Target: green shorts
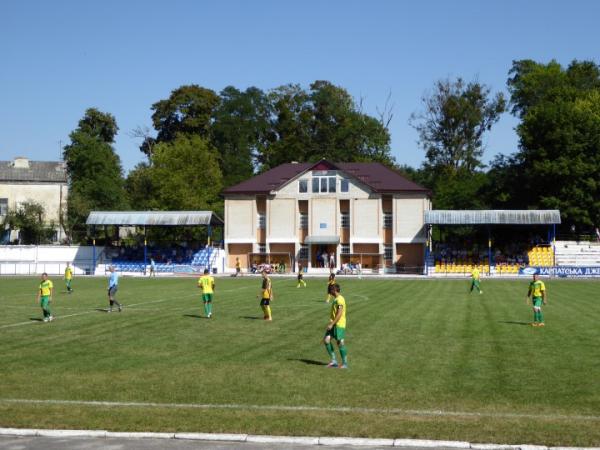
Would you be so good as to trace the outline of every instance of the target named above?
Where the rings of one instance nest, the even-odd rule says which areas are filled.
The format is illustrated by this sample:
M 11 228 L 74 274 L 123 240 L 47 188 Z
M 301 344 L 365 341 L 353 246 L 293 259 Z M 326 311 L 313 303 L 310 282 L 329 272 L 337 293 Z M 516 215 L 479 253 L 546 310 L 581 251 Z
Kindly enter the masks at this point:
M 47 309 L 49 304 L 50 297 L 48 296 L 41 296 L 40 299 L 40 305 L 42 309 Z
M 213 298 L 213 294 L 212 293 L 208 293 L 204 294 L 203 292 L 202 297 L 202 301 L 205 302 L 212 302 Z
M 543 303 L 543 298 L 541 297 L 533 297 L 532 300 L 533 306 L 542 308 L 541 307 Z
M 344 340 L 345 336 L 345 328 L 334 326 L 331 330 L 327 330 L 325 334 L 325 337 L 330 336 L 338 341 Z
M 472 287 L 480 287 L 480 280 L 472 279 Z

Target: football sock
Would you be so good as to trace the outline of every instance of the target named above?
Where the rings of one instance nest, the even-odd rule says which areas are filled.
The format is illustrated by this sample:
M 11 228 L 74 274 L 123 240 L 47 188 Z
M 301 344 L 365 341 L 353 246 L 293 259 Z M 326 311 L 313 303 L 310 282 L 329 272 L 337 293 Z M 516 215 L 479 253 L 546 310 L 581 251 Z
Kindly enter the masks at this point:
M 212 302 L 209 302 L 208 305 L 208 313 L 212 315 Z
M 539 322 L 542 323 L 544 322 L 543 314 L 541 310 L 538 313 Z
M 269 307 L 267 304 L 266 309 L 267 318 L 270 319 L 272 318 L 271 311 L 270 305 Z
M 336 362 L 336 358 L 333 345 L 330 341 L 329 343 L 325 343 L 325 346 L 328 353 L 331 361 L 334 362 Z
M 347 364 L 347 353 L 346 346 L 344 345 L 340 345 L 339 348 L 340 354 L 342 358 L 342 362 L 343 364 Z
M 207 316 L 209 312 L 208 302 L 204 302 L 204 310 L 205 316 Z

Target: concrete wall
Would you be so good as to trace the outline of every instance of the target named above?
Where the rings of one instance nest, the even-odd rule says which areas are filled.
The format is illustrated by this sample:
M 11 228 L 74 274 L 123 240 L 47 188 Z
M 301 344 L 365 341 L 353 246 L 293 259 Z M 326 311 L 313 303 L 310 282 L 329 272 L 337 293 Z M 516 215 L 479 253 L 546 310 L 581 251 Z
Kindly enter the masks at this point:
M 309 204 L 309 235 L 314 236 L 325 236 L 338 235 L 339 224 L 338 219 L 339 214 L 338 209 L 338 201 L 334 198 L 313 198 Z
M 45 213 L 45 219 L 47 223 L 53 221 L 57 225 L 58 237 L 59 242 L 65 237 L 64 232 L 59 225 L 61 209 L 66 207 L 68 188 L 66 184 L 54 183 L 40 183 L 36 184 L 24 183 L 0 183 L 0 198 L 4 198 L 8 199 L 8 206 L 9 210 L 13 210 L 17 209 L 19 205 L 25 202 L 35 202 L 40 204 L 44 207 Z M 10 238 L 16 238 L 15 235 Z
M 83 274 L 92 269 L 93 261 L 93 247 L 89 246 L 0 246 L 0 275 L 15 275 L 40 274 L 44 272 L 62 275 L 66 267 L 67 262 L 71 263 L 74 269 L 75 274 Z M 103 247 L 96 247 L 96 257 L 98 263 L 103 251 Z
M 405 195 L 394 195 L 394 242 L 407 243 L 425 242 L 424 211 L 430 208 L 430 202 L 423 194 L 419 195 L 414 195 L 409 194 Z
M 225 241 L 238 240 L 256 241 L 257 229 L 257 221 L 256 200 L 253 198 L 241 198 L 237 199 L 227 199 L 225 202 Z
M 285 240 L 294 242 L 296 239 L 298 226 L 297 221 L 298 221 L 297 202 L 295 199 L 274 199 L 267 202 L 267 240 Z
M 351 213 L 350 219 L 352 224 L 351 229 L 351 240 L 358 241 L 365 238 L 370 239 L 379 239 L 382 232 L 382 215 L 380 201 L 379 197 L 371 199 L 357 199 L 352 202 Z

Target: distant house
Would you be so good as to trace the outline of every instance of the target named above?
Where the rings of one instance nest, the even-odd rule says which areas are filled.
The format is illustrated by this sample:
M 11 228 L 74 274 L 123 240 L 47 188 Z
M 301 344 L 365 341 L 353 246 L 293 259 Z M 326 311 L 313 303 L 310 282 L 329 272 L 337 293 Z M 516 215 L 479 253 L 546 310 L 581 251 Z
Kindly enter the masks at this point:
M 227 254 L 227 267 L 233 269 L 237 257 L 245 268 L 272 255 L 271 261 L 277 261 L 281 255 L 289 255 L 295 269 L 300 264 L 310 270 L 327 271 L 322 255 L 326 254 L 334 267 L 339 268 L 346 263 L 361 263 L 364 268 L 394 270 L 402 268 L 417 270 L 423 264 L 426 241 L 423 212 L 431 208 L 429 191 L 407 179 L 395 171 L 379 163 L 340 163 L 323 160 L 317 163 L 289 163 L 283 164 L 225 190 L 225 224 L 224 241 Z
M 0 161 L 0 223 L 3 221 L 8 211 L 16 209 L 24 202 L 32 201 L 43 205 L 48 223 L 53 222 L 57 225 L 54 239 L 57 243 L 65 238 L 64 230 L 59 226 L 61 209 L 66 207 L 68 191 L 66 168 L 64 162 L 46 161 L 32 161 L 23 157 L 18 157 L 11 161 Z M 18 239 L 17 233 L 13 230 L 10 240 Z

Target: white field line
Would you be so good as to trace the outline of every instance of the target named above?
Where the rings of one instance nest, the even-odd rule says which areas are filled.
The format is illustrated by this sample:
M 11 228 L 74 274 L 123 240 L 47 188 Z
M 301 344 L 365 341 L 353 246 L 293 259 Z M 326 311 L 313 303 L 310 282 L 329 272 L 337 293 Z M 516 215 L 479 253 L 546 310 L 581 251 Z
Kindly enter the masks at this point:
M 47 399 L 43 400 L 35 399 L 0 399 L 0 403 L 11 404 L 34 404 L 57 405 L 70 405 L 100 407 L 130 407 L 184 409 L 221 409 L 244 410 L 273 411 L 298 412 L 354 413 L 365 414 L 387 414 L 444 417 L 468 417 L 491 418 L 527 419 L 558 420 L 600 421 L 600 416 L 594 415 L 533 414 L 527 413 L 477 412 L 401 409 L 397 408 L 332 407 L 326 407 L 302 405 L 298 406 L 276 405 L 215 404 L 189 403 L 128 402 L 69 400 Z
M 153 304 L 158 303 L 186 298 L 199 296 L 199 293 L 195 293 L 187 295 L 175 297 L 164 298 L 152 301 L 143 302 L 131 304 L 124 304 L 123 306 L 126 310 L 136 306 Z M 83 312 L 70 314 L 66 315 L 62 315 L 54 318 L 56 320 L 61 320 L 69 317 L 73 317 L 86 315 L 96 313 L 98 308 L 94 308 L 91 310 L 87 310 Z M 29 325 L 39 323 L 33 319 L 28 321 L 10 324 L 0 326 L 0 329 L 10 328 L 15 327 Z M 238 288 L 220 291 L 221 292 L 228 292 L 251 288 L 251 286 L 245 286 Z

